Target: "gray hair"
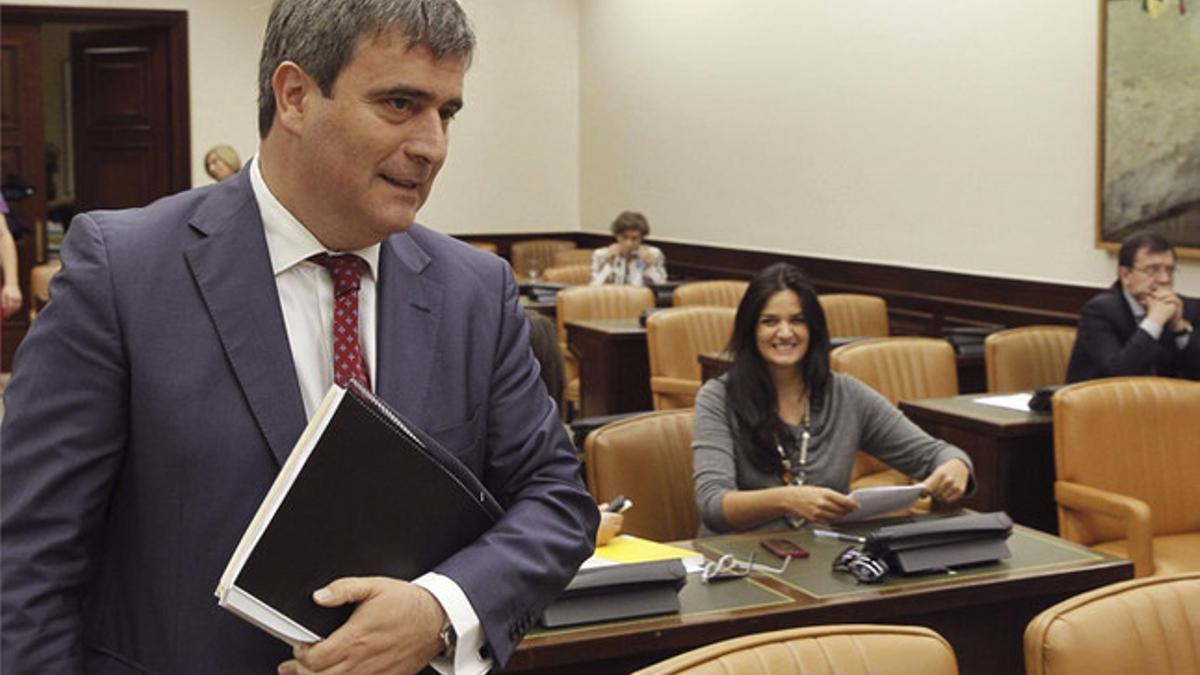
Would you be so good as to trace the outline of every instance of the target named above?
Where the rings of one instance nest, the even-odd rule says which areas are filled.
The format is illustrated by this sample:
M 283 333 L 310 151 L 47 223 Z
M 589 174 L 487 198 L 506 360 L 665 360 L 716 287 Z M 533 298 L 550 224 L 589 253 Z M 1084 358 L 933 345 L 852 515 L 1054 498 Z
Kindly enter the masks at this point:
M 259 67 L 259 135 L 265 138 L 272 125 L 276 110 L 271 78 L 280 64 L 290 60 L 298 65 L 315 80 L 325 97 L 330 97 L 335 80 L 353 55 L 355 49 L 364 38 L 375 39 L 391 28 L 401 28 L 410 48 L 421 46 L 428 48 L 435 59 L 461 57 L 469 61 L 475 45 L 474 33 L 458 0 L 275 0 L 267 25 Z

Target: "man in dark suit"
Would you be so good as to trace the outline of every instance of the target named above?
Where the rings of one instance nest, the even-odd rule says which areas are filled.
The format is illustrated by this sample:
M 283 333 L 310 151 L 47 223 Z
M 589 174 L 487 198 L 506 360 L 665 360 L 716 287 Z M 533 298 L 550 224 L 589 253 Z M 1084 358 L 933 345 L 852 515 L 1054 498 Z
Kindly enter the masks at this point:
M 51 298 L 17 355 L 1 437 L 3 673 L 202 673 L 415 672 L 431 661 L 442 672 L 479 672 L 505 663 L 541 608 L 555 597 L 591 549 L 598 511 L 580 482 L 576 458 L 537 372 L 510 268 L 499 259 L 412 222 L 446 156 L 448 123 L 462 105 L 463 78 L 475 39 L 456 0 L 278 0 L 271 12 L 260 67 L 260 153 L 234 178 L 132 210 L 92 212 L 74 219 Z M 341 579 L 313 592 L 316 603 L 357 605 L 348 622 L 321 642 L 294 650 L 217 606 L 212 594 L 230 554 L 325 390 L 337 379 L 331 357 L 334 345 L 352 345 L 360 379 L 459 457 L 507 510 L 495 528 L 412 583 L 390 578 Z M 314 255 L 336 255 L 356 268 L 357 306 L 338 288 L 337 311 L 356 314 L 360 339 L 334 338 L 335 282 Z
M 1126 375 L 1153 375 L 1200 379 L 1200 340 L 1193 336 L 1194 325 L 1200 318 L 1200 309 L 1196 300 L 1183 298 L 1172 290 L 1176 268 L 1176 256 L 1173 247 L 1159 234 L 1146 232 L 1132 235 L 1123 243 L 1118 255 L 1118 280 L 1107 290 L 1092 298 L 1083 308 L 1076 339 L 1068 366 L 1067 383 L 1099 378 Z

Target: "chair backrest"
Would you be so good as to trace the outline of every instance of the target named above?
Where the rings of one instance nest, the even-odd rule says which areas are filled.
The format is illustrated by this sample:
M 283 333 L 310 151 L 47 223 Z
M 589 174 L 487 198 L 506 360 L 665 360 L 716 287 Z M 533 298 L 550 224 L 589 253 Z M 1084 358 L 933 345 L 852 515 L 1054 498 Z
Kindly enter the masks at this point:
M 469 244 L 474 247 L 494 254 L 498 254 L 498 247 L 495 243 L 484 241 L 470 241 Z
M 556 251 L 553 256 L 552 263 L 552 267 L 560 267 L 572 265 L 591 265 L 594 249 L 569 248 Z
M 700 524 L 693 490 L 691 441 L 692 437 L 693 410 L 688 409 L 655 412 L 622 419 L 604 426 L 590 433 L 584 443 L 586 469 L 589 489 L 599 504 L 622 494 L 632 500 L 635 506 L 624 514 L 623 532 L 658 541 L 670 541 L 695 537 Z
M 655 410 L 692 407 L 701 382 L 700 354 L 723 351 L 731 338 L 736 310 L 726 307 L 693 306 L 667 309 L 650 314 L 646 322 L 650 375 L 650 386 Z
M 740 302 L 749 284 L 746 280 L 711 280 L 680 284 L 673 292 L 673 307 L 698 306 L 712 306 L 736 308 Z
M 542 276 L 543 280 L 547 282 L 568 284 L 573 285 L 581 285 L 586 284 L 590 281 L 591 275 L 591 266 L 584 264 L 576 264 L 572 265 L 556 266 L 545 269 Z
M 831 370 L 850 374 L 872 387 L 895 405 L 902 400 L 948 397 L 959 394 L 956 361 L 953 349 L 947 341 L 932 338 L 914 337 L 885 337 L 864 340 L 844 345 L 833 350 L 830 357 Z M 858 452 L 851 480 L 887 470 L 888 466 L 866 453 Z
M 1200 572 L 1173 576 L 1149 577 L 1112 584 L 1070 598 L 1043 611 L 1028 624 L 1024 636 L 1024 649 L 1027 675 L 1093 675 L 1097 673 L 1138 673 L 1142 675 L 1177 675 L 1181 673 L 1200 673 L 1200 587 Z
M 612 319 L 637 319 L 644 310 L 656 306 L 653 292 L 646 287 L 606 285 L 602 286 L 580 286 L 563 289 L 556 294 L 555 309 L 559 340 L 568 365 L 568 379 L 575 377 L 575 361 L 567 346 L 566 321 Z
M 1040 387 L 1065 383 L 1067 364 L 1075 340 L 1076 328 L 1068 326 L 1037 325 L 1020 327 L 1001 331 L 988 335 L 984 343 L 987 384 L 988 392 L 1010 392 L 1036 389 Z
M 1145 502 L 1151 509 L 1152 534 L 1156 536 L 1200 531 L 1200 491 L 1195 483 L 1200 474 L 1200 383 L 1170 378 L 1144 377 L 1119 377 L 1082 382 L 1060 389 L 1052 401 L 1056 478 L 1128 496 Z M 1060 532 L 1063 537 L 1086 545 L 1125 538 L 1124 530 L 1116 520 L 1058 507 Z
M 812 673 L 852 673 L 866 675 L 956 675 L 958 671 L 954 650 L 943 637 L 931 629 L 915 626 L 855 624 L 829 624 L 760 633 L 726 640 L 693 650 L 638 671 L 634 675 L 796 675 Z
M 568 240 L 546 239 L 532 239 L 513 243 L 511 247 L 511 262 L 515 275 L 519 278 L 527 277 L 531 269 L 536 269 L 540 272 L 552 266 L 555 253 L 560 250 L 575 248 L 574 242 Z
M 887 337 L 889 333 L 888 317 L 886 303 L 883 298 L 871 295 L 834 293 L 818 295 L 818 299 L 825 314 L 829 333 L 831 338 L 856 337 Z
M 894 404 L 900 401 L 954 396 L 958 394 L 957 366 L 953 349 L 947 341 L 933 338 L 915 337 L 890 337 L 857 341 L 834 349 L 831 353 L 831 367 L 833 371 L 851 374 L 873 388 Z

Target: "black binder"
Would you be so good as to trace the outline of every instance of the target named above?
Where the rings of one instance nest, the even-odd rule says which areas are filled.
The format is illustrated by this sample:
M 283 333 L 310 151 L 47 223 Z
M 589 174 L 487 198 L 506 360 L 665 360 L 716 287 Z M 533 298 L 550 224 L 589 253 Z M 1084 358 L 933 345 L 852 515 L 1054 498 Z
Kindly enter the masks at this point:
M 1011 555 L 1006 542 L 1012 531 L 1013 523 L 1005 512 L 971 514 L 882 527 L 869 534 L 862 550 L 869 555 L 886 560 L 891 567 L 903 573 L 916 573 L 943 570 L 959 566 L 989 562 L 1007 558 Z
M 412 580 L 477 539 L 499 519 L 503 510 L 475 476 L 438 443 L 401 417 L 355 381 L 349 390 L 332 387 L 297 443 L 231 559 L 216 591 L 221 605 L 291 644 L 324 638 L 346 621 L 355 607 L 324 608 L 311 599 L 312 592 L 338 578 L 348 576 L 383 576 Z
M 676 559 L 641 563 L 619 564 L 580 570 L 558 599 L 544 610 L 541 624 L 550 628 L 668 613 L 678 613 L 680 609 L 678 593 L 686 582 L 686 572 L 682 561 Z

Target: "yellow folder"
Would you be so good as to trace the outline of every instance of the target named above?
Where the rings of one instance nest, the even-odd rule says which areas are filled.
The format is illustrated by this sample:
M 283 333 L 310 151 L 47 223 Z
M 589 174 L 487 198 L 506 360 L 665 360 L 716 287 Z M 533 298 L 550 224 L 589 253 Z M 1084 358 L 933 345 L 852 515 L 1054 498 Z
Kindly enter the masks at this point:
M 615 563 L 633 563 L 675 559 L 681 559 L 686 564 L 702 564 L 704 557 L 702 553 L 692 550 L 668 545 L 626 534 L 622 534 L 613 538 L 607 545 L 595 548 L 595 556 Z

